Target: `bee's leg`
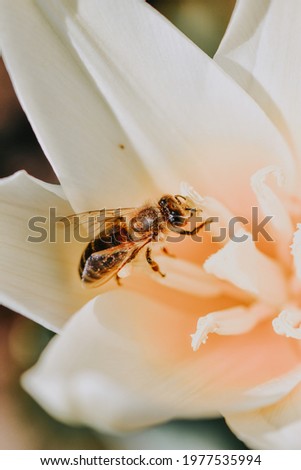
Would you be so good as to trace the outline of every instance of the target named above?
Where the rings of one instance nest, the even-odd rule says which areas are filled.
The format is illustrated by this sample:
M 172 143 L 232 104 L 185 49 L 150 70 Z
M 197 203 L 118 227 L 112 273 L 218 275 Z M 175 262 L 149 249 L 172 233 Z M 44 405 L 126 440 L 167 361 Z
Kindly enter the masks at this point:
M 171 254 L 168 249 L 167 249 L 164 245 L 161 249 L 164 254 L 170 257 L 175 258 L 175 256 L 172 252 Z
M 121 278 L 118 274 L 118 272 L 115 277 L 116 281 L 118 285 L 118 286 L 122 286 Z
M 183 234 L 186 235 L 193 235 L 195 234 L 201 229 L 205 226 L 209 224 L 214 221 L 212 218 L 206 220 L 198 226 L 197 226 L 192 230 L 191 231 L 182 229 L 178 230 L 177 229 L 177 233 Z
M 148 247 L 146 251 L 146 259 L 148 263 L 154 271 L 159 273 L 162 277 L 165 277 L 165 274 L 161 272 L 159 267 L 158 263 L 153 260 L 151 256 L 151 248 Z

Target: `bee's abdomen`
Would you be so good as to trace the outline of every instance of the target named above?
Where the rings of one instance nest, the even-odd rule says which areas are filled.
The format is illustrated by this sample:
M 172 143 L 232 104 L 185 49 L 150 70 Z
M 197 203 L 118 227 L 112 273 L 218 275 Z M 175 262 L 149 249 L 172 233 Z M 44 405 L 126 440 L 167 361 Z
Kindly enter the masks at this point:
M 82 254 L 79 265 L 79 272 L 81 279 L 82 277 L 83 271 L 85 267 L 86 262 L 88 259 L 93 253 L 101 251 L 110 248 L 110 244 L 106 243 L 100 239 L 98 238 L 94 240 L 93 240 L 88 244 L 86 248 Z

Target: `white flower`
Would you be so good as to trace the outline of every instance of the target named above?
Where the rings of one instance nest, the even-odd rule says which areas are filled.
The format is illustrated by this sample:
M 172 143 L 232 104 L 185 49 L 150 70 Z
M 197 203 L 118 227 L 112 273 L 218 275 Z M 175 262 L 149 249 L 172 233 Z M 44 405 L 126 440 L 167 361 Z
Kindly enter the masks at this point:
M 299 79 L 301 56 L 296 48 L 300 41 L 301 4 L 292 0 L 289 10 L 281 0 L 239 1 L 227 32 L 213 61 L 142 0 L 1 0 L 1 49 L 18 94 L 44 150 L 61 181 L 60 187 L 38 181 L 21 172 L 1 182 L 1 269 L 2 303 L 60 333 L 48 346 L 37 365 L 23 377 L 23 385 L 52 415 L 69 423 L 82 423 L 107 431 L 129 430 L 179 417 L 192 418 L 224 415 L 234 432 L 250 446 L 265 448 L 299 448 L 301 371 L 300 324 L 301 260 L 300 229 L 293 235 L 296 223 L 301 221 L 300 186 L 300 122 L 301 97 Z M 114 284 L 94 292 L 81 289 L 76 267 L 83 247 L 80 243 L 27 243 L 27 222 L 33 215 L 48 215 L 48 207 L 57 207 L 60 215 L 106 207 L 137 206 L 164 193 L 178 193 L 180 180 L 189 181 L 204 198 L 200 200 L 205 213 L 219 216 L 220 224 L 228 222 L 233 214 L 250 218 L 251 205 L 259 205 L 263 215 L 274 215 L 269 227 L 275 241 L 255 243 L 249 233 L 242 244 L 227 239 L 223 245 L 186 242 L 178 248 L 178 258 L 156 257 L 167 277 L 155 280 L 135 271 L 119 289 Z M 194 201 L 200 197 L 188 191 Z

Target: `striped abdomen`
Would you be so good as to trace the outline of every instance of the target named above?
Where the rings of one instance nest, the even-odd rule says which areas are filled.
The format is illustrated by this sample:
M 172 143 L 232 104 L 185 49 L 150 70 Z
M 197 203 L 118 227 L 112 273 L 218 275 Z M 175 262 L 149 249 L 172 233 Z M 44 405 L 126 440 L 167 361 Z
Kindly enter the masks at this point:
M 79 273 L 81 278 L 83 278 L 83 272 L 87 261 L 92 254 L 102 252 L 120 245 L 128 241 L 128 235 L 127 231 L 126 226 L 121 226 L 117 225 L 119 226 L 113 228 L 109 234 L 105 235 L 102 234 L 97 238 L 91 241 L 87 246 L 82 254 L 79 265 Z

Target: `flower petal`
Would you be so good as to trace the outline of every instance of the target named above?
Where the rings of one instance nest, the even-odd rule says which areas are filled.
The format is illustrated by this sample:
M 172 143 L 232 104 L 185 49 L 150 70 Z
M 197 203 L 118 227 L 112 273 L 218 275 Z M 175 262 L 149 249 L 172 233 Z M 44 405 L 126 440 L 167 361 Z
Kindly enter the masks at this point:
M 113 115 L 110 109 L 74 56 L 60 40 L 54 30 L 50 27 L 33 0 L 0 1 L 1 22 L 0 35 L 3 55 L 18 95 L 36 134 L 47 156 L 54 168 L 75 212 L 108 207 L 133 206 L 143 202 L 146 194 L 152 194 L 154 187 L 130 142 Z
M 49 207 L 55 208 L 57 217 L 68 214 L 73 211 L 66 201 L 60 187 L 44 183 L 29 176 L 24 172 L 19 172 L 12 176 L 1 180 L 0 188 L 1 236 L 0 252 L 1 268 L 0 272 L 1 302 L 11 308 L 55 331 L 59 329 L 71 315 L 75 311 L 91 298 L 91 293 L 82 288 L 77 273 L 77 266 L 81 251 L 83 247 L 82 243 L 65 243 L 57 231 L 56 243 L 50 241 L 49 218 Z M 45 218 L 30 226 L 28 221 L 33 217 Z M 45 240 L 39 242 L 34 239 L 31 243 L 27 240 L 30 235 L 33 239 L 40 238 L 45 235 Z M 39 226 L 44 233 L 31 230 Z
M 236 435 L 250 447 L 256 449 L 285 449 L 289 450 L 296 449 L 300 449 L 301 415 L 301 384 L 299 384 L 287 395 L 281 400 L 275 404 L 270 406 L 246 413 L 231 415 L 227 417 L 227 423 Z
M 300 164 L 297 160 L 301 150 L 300 124 L 301 91 L 299 81 L 299 72 L 301 65 L 301 55 L 296 53 L 296 44 L 300 44 L 301 36 L 300 26 L 301 10 L 301 3 L 297 0 L 291 1 L 289 11 L 282 0 L 265 1 L 239 0 L 228 29 L 216 55 L 215 60 L 251 95 L 267 114 L 283 135 L 290 146 L 296 160 L 296 167 L 299 175 L 297 181 L 300 179 Z M 296 185 L 296 190 L 300 192 L 300 185 Z
M 280 187 L 284 185 L 283 175 L 280 169 L 276 167 L 267 167 L 260 170 L 253 175 L 251 179 L 251 184 L 256 196 L 262 211 L 265 216 L 271 217 L 269 228 L 269 236 L 275 241 L 277 241 L 276 246 L 278 254 L 286 265 L 290 265 L 291 259 L 289 250 L 289 246 L 292 241 L 293 235 L 293 226 L 288 212 L 282 201 L 282 198 L 267 184 L 266 180 L 270 175 L 275 177 L 278 187 Z
M 223 420 L 198 420 L 182 421 L 171 422 L 160 426 L 150 428 L 133 433 L 117 436 L 113 438 L 111 436 L 107 439 L 102 439 L 107 449 L 112 449 L 112 440 L 113 442 L 113 449 L 129 449 L 138 450 L 136 449 L 163 450 L 204 449 L 235 449 L 242 448 L 242 444 L 235 438 Z
M 177 191 L 180 176 L 204 191 L 218 197 L 237 211 L 247 208 L 251 194 L 248 190 L 249 176 L 262 165 L 279 163 L 290 179 L 295 176 L 287 146 L 261 110 L 207 55 L 203 53 L 166 20 L 147 4 L 137 0 L 100 0 L 77 1 L 76 7 L 67 1 L 39 0 L 38 4 L 54 29 L 59 33 L 64 43 L 69 44 L 91 80 L 111 108 L 150 174 L 162 190 Z M 237 198 L 233 191 L 234 181 L 237 194 L 244 194 L 245 198 Z M 225 177 L 230 167 L 230 177 Z
M 299 364 L 300 358 L 290 347 L 286 347 L 287 340 L 275 334 L 269 323 L 263 323 L 250 333 L 234 336 L 214 336 L 198 354 L 191 350 L 189 337 L 196 321 L 196 315 L 163 305 L 144 296 L 119 290 L 103 294 L 89 303 L 68 322 L 61 336 L 53 339 L 44 352 L 39 362 L 23 378 L 23 385 L 45 409 L 59 419 L 72 423 L 83 423 L 99 430 L 116 431 L 130 430 L 177 417 L 206 417 L 219 415 L 219 408 L 233 413 L 237 410 L 250 409 L 250 397 L 245 397 L 246 391 L 282 375 Z M 272 360 L 281 348 L 282 353 L 278 361 Z M 260 398 L 257 394 L 254 399 L 260 407 Z M 267 396 L 263 396 L 264 406 L 269 402 Z M 271 394 L 272 401 L 276 394 Z
M 259 251 L 256 247 L 250 236 L 245 232 L 241 231 L 240 235 L 236 234 L 238 238 L 231 240 L 221 249 L 207 260 L 204 265 L 205 271 L 211 274 L 215 274 L 219 278 L 228 281 L 252 294 L 269 305 L 279 306 L 287 299 L 287 285 L 283 274 L 279 265 L 273 260 Z

